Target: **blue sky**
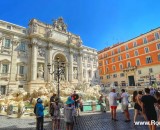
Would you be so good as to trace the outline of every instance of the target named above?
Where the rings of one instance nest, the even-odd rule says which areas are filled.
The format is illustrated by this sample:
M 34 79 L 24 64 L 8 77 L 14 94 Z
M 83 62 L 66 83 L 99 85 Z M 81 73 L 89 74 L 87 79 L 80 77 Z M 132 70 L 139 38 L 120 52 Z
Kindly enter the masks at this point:
M 160 11 L 159 7 L 160 3 L 160 0 L 4 0 L 0 2 L 0 19 L 6 21 L 23 26 L 27 27 L 30 19 L 35 18 L 39 19 L 41 21 L 52 24 L 52 19 L 56 19 L 61 16 L 63 17 L 68 26 L 68 30 L 72 32 L 81 36 L 84 45 L 89 46 L 98 50 L 100 50 L 106 47 L 114 44 L 119 42 L 123 42 L 133 38 L 143 33 L 145 33 L 155 28 L 160 27 Z

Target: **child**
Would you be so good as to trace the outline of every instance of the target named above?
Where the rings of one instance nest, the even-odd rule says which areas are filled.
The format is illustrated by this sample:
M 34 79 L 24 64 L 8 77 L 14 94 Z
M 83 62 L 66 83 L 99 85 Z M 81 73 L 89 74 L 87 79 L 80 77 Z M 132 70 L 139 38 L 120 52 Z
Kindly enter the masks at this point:
M 66 123 L 66 130 L 73 130 L 74 122 L 74 115 L 76 111 L 75 108 L 74 103 L 74 99 L 73 101 L 71 97 L 68 97 L 67 101 L 66 102 L 66 106 L 64 108 L 64 120 Z

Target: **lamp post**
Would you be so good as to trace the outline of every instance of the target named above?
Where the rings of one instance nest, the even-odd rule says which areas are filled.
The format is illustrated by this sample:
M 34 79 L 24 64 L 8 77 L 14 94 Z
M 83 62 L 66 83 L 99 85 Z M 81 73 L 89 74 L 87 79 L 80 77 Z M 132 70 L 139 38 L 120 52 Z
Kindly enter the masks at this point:
M 58 86 L 57 84 L 58 90 L 57 88 L 58 99 L 60 96 L 60 87 L 59 89 L 60 81 L 60 75 L 64 74 L 65 66 L 65 62 L 61 62 L 59 58 L 58 56 L 55 62 L 55 65 L 57 65 L 57 67 L 55 71 L 51 72 L 51 65 L 49 62 L 47 66 L 49 71 L 49 74 L 53 75 L 54 73 L 57 77 L 57 82 Z
M 149 85 L 152 86 L 151 83 L 151 74 L 149 72 Z

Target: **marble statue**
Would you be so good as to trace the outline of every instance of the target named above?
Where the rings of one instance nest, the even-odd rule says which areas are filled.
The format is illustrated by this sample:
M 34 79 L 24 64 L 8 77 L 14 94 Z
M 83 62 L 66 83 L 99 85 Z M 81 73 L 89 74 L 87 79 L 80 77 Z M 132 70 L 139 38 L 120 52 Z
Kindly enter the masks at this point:
M 44 78 L 44 71 L 42 63 L 38 68 L 38 78 Z

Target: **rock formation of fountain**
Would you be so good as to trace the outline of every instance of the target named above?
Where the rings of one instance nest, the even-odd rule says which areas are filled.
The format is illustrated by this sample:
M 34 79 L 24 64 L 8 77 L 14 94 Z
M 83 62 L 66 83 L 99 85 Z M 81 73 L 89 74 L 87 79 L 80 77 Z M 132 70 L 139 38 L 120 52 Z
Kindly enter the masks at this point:
M 13 106 L 14 106 L 18 107 L 18 111 L 17 116 L 20 117 L 23 115 L 25 107 L 26 104 L 30 104 L 33 108 L 36 103 L 36 101 L 38 97 L 42 98 L 44 106 L 49 106 L 49 100 L 53 93 L 57 93 L 57 86 L 56 82 L 51 82 L 50 84 L 45 86 L 46 87 L 41 87 L 37 89 L 33 90 L 33 92 L 31 93 L 27 93 L 26 91 L 22 90 L 10 91 L 10 93 L 6 96 L 0 99 L 0 114 L 7 114 L 9 115 L 13 113 Z M 89 100 L 95 100 L 99 97 L 100 93 L 100 86 L 98 85 L 90 87 L 88 83 L 80 83 L 75 85 L 71 84 L 68 82 L 63 81 L 61 82 L 60 83 L 60 97 L 62 102 L 64 102 L 66 101 L 68 96 L 70 96 L 73 92 L 75 89 L 77 93 L 81 96 L 84 101 Z M 30 111 L 30 109 L 27 109 L 27 111 Z

